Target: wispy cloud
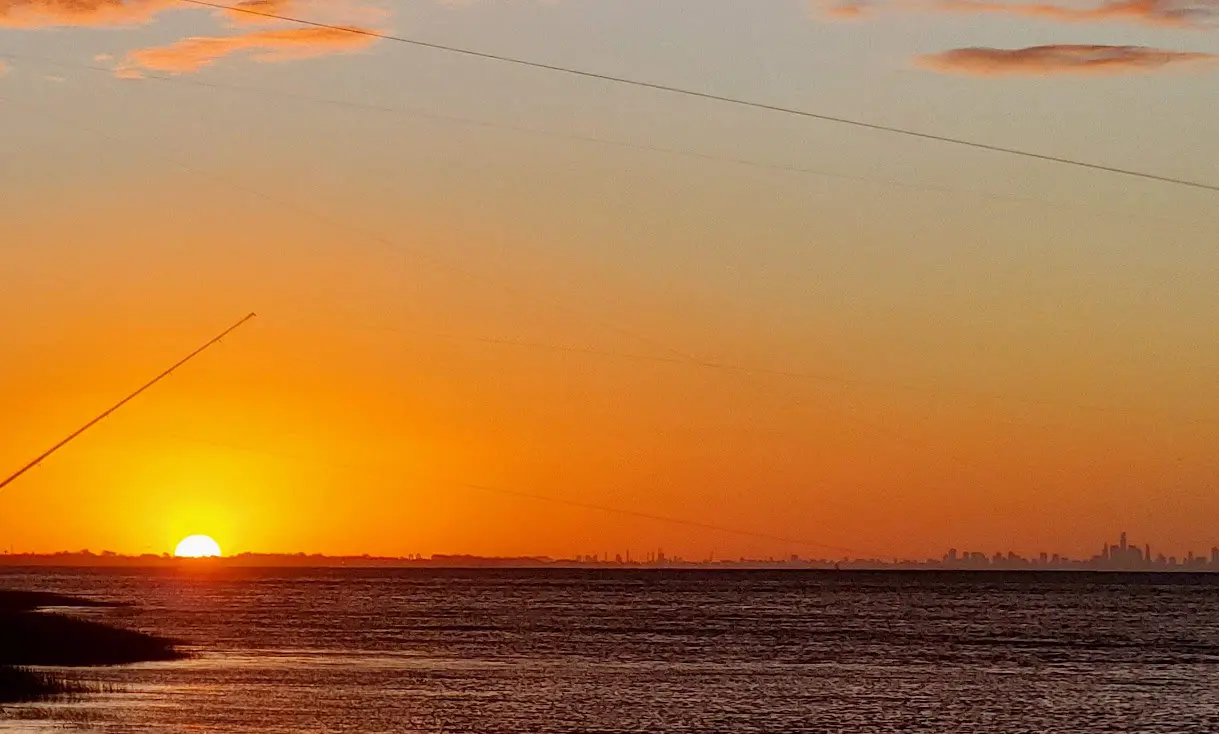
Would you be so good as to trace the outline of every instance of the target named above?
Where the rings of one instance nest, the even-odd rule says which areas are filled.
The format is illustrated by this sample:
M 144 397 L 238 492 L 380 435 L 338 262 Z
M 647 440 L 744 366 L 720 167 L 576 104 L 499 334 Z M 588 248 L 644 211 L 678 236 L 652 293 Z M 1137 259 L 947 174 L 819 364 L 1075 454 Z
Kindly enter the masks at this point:
M 339 24 L 372 24 L 389 16 L 388 11 L 365 0 L 219 0 L 241 10 L 217 10 L 184 4 L 173 0 L 0 0 L 0 27 L 30 29 L 73 26 L 77 27 L 132 26 L 147 24 L 159 14 L 170 9 L 213 13 L 225 18 L 233 25 L 266 25 L 276 23 L 274 19 L 260 16 L 255 13 L 298 15 L 323 22 Z
M 821 15 L 837 20 L 851 21 L 865 19 L 871 16 L 874 10 L 874 4 L 868 0 L 830 0 L 816 2 L 813 9 Z
M 1045 76 L 1069 74 L 1124 74 L 1154 71 L 1173 66 L 1193 66 L 1216 63 L 1219 57 L 1213 54 L 1175 51 L 1135 46 L 1077 45 L 1046 45 L 1015 49 L 982 48 L 978 47 L 957 49 L 916 59 L 918 65 L 938 72 L 979 76 Z
M 149 23 L 155 15 L 173 6 L 183 7 L 172 0 L 0 0 L 0 27 L 26 29 L 72 26 L 124 26 Z
M 233 35 L 197 36 L 184 38 L 168 45 L 132 50 L 117 65 L 115 71 L 119 77 L 138 78 L 143 70 L 156 70 L 177 73 L 195 72 L 227 56 L 248 51 L 255 61 L 282 62 L 363 49 L 375 42 L 374 38 L 329 28 L 301 27 L 254 13 L 297 16 L 348 28 L 366 28 L 380 25 L 389 17 L 388 11 L 369 0 L 227 0 L 236 8 L 250 10 L 256 13 L 201 8 L 172 0 L 0 0 L 0 28 L 27 30 L 60 27 L 103 27 L 124 28 L 151 24 L 160 13 L 170 10 L 211 14 L 224 20 L 228 26 L 244 31 Z M 109 54 L 96 60 L 112 61 Z
M 1172 27 L 1201 28 L 1211 26 L 1219 19 L 1219 0 L 1112 0 L 1093 7 L 1074 7 L 1049 3 L 1026 3 L 992 2 L 985 0 L 938 0 L 933 7 L 944 12 L 974 14 L 986 13 L 1038 18 L 1067 23 L 1081 23 L 1117 21 Z
M 850 20 L 870 17 L 885 11 L 923 12 L 958 14 L 992 14 L 1045 20 L 1063 23 L 1088 23 L 1121 22 L 1144 25 L 1184 28 L 1214 28 L 1219 26 L 1219 0 L 1109 0 L 1089 6 L 1044 2 L 1010 2 L 1003 0 L 834 0 L 818 0 L 815 5 L 824 18 Z
M 283 15 L 336 25 L 353 26 L 363 26 L 381 23 L 389 17 L 389 11 L 363 0 L 244 0 L 237 2 L 231 0 L 220 0 L 231 5 L 235 9 L 216 11 L 232 26 L 255 26 L 278 25 L 280 21 L 268 16 Z
M 262 62 L 282 62 L 364 49 L 375 42 L 375 38 L 330 28 L 292 28 L 257 31 L 233 36 L 188 37 L 166 46 L 143 48 L 129 52 L 116 71 L 121 77 L 138 77 L 141 70 L 154 70 L 175 73 L 193 73 L 223 58 L 236 53 L 250 51 L 255 52 L 252 59 Z
M 240 25 L 265 24 L 272 20 L 255 13 L 262 13 L 278 15 L 282 15 L 290 13 L 295 0 L 244 0 L 240 2 L 230 3 L 239 10 L 230 10 L 218 11 L 233 24 Z

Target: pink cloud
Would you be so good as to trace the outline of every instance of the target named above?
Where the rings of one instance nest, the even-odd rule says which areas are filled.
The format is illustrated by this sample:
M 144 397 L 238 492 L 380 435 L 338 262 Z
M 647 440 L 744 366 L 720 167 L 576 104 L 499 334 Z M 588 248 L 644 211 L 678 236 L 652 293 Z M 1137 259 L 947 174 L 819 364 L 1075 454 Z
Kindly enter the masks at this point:
M 1219 56 L 1203 53 L 1174 51 L 1134 46 L 1075 45 L 1047 45 L 1018 49 L 972 48 L 955 49 L 943 53 L 919 57 L 916 61 L 918 65 L 938 72 L 979 76 L 1044 76 L 1068 74 L 1121 74 L 1154 71 L 1170 66 L 1209 64 L 1219 61 Z
M 173 0 L 0 0 L 0 27 L 28 29 L 63 26 L 112 26 L 137 25 L 149 22 L 157 13 L 177 5 Z
M 1040 19 L 1065 23 L 1126 22 L 1136 24 L 1184 28 L 1212 28 L 1219 24 L 1219 0 L 1105 0 L 1098 5 L 1083 7 L 1047 2 L 1018 2 L 979 0 L 870 0 L 816 0 L 823 16 L 835 19 L 857 19 L 888 10 L 915 12 L 937 12 L 957 14 L 991 14 Z
M 993 13 L 1045 19 L 1070 23 L 1118 21 L 1175 27 L 1204 27 L 1219 17 L 1219 0 L 1112 0 L 1090 8 L 1077 8 L 1046 3 L 1024 3 L 990 2 L 983 0 L 937 0 L 935 7 L 940 10 L 953 13 Z
M 233 26 L 272 26 L 282 24 L 273 16 L 280 15 L 307 19 L 332 25 L 349 26 L 362 26 L 379 24 L 388 18 L 390 14 L 386 9 L 362 0 L 242 0 L 238 3 L 231 0 L 220 0 L 220 2 L 232 5 L 233 9 L 216 11 Z
M 288 13 L 292 8 L 295 0 L 245 0 L 231 4 L 236 8 L 274 15 L 282 15 Z M 238 25 L 265 24 L 274 20 L 249 12 L 238 10 L 219 11 L 231 22 Z
M 241 35 L 210 37 L 189 37 L 166 46 L 139 49 L 129 52 L 116 71 L 121 76 L 138 76 L 141 69 L 163 71 L 173 73 L 193 73 L 229 55 L 247 51 L 256 52 L 252 59 L 262 62 L 281 62 L 359 50 L 368 47 L 377 40 L 370 36 L 329 28 L 292 28 L 257 31 Z
M 828 2 L 820 2 L 815 5 L 821 15 L 838 20 L 858 20 L 866 18 L 873 14 L 873 4 L 867 0 L 832 0 Z

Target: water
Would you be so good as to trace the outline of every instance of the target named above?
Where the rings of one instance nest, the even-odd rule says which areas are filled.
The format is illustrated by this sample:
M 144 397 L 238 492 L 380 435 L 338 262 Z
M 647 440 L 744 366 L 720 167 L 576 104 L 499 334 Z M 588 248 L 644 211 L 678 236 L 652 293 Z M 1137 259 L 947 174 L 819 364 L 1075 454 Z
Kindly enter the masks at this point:
M 1219 732 L 1219 577 L 1021 574 L 493 571 L 280 571 L 212 573 L 105 571 L 3 572 L 0 587 L 38 589 L 138 602 L 137 608 L 87 612 L 119 624 L 186 640 L 198 657 L 184 662 L 87 671 L 88 678 L 118 685 L 114 691 L 63 704 L 7 707 L 0 732 L 56 730 L 115 732 L 414 732 L 429 733 L 686 732 L 735 734 L 807 732 L 1012 734 L 1018 732 Z

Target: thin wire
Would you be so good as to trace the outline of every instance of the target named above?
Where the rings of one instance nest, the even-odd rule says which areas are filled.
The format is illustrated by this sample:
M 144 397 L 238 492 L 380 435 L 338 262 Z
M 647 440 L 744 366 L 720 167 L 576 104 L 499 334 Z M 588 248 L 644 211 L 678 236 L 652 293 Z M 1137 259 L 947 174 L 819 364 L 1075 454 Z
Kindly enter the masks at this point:
M 278 199 L 263 192 L 226 182 L 224 178 L 182 162 L 170 156 L 160 156 L 179 167 L 268 201 L 296 210 L 339 229 L 351 230 L 396 252 L 400 249 L 398 244 L 369 230 L 362 230 L 353 225 L 341 223 L 334 218 L 325 216 L 311 208 Z M 805 397 L 823 412 L 857 424 L 894 438 L 900 443 L 916 449 L 931 448 L 926 444 L 911 438 L 882 424 L 865 418 L 852 411 L 834 407 L 825 401 Z M 670 354 L 684 362 L 699 365 L 707 360 L 643 334 L 608 321 L 596 320 L 594 325 Z M 524 297 L 529 295 L 514 286 L 416 250 L 415 254 L 419 259 L 476 281 L 487 283 L 511 295 Z M 42 114 L 79 129 L 85 130 L 106 139 L 129 144 L 128 141 L 82 125 L 74 120 L 70 123 L 42 110 L 37 110 Z M 14 100 L 0 95 L 0 102 L 15 104 Z M 963 457 L 951 456 L 962 464 L 966 463 Z
M 346 108 L 518 133 L 581 143 L 682 157 L 694 160 L 716 162 L 774 171 L 947 195 L 1043 206 L 1058 209 L 1081 212 L 1100 217 L 1120 217 L 1178 225 L 1198 224 L 1177 219 L 1127 211 L 1119 211 L 1031 197 L 1000 194 L 972 189 L 964 189 L 838 172 L 812 167 L 751 159 L 552 130 L 436 113 L 417 108 L 382 105 L 323 97 L 249 86 L 206 81 L 144 72 L 143 79 L 171 84 L 232 91 Z M 72 68 L 113 75 L 113 68 L 0 51 L 0 58 L 17 59 L 66 68 Z
M 373 231 L 323 213 L 312 207 L 283 199 L 243 185 L 223 176 L 184 162 L 173 156 L 160 153 L 151 153 L 143 147 L 144 152 L 211 181 L 223 189 L 233 189 L 310 217 L 343 233 L 354 233 L 399 255 L 408 249 L 415 258 L 468 279 L 497 288 L 510 295 L 527 298 L 529 294 L 517 287 L 428 253 L 419 248 L 401 244 Z M 610 322 L 597 320 L 594 325 L 651 347 L 690 359 L 695 358 L 646 335 Z M 131 141 L 81 124 L 76 121 L 52 114 L 43 109 L 26 104 L 25 108 L 63 124 L 124 145 L 135 146 Z M 14 99 L 0 95 L 0 103 L 19 105 Z M 532 298 L 537 304 L 543 299 Z M 555 302 L 561 307 L 565 304 Z
M 0 483 L 1 490 L 44 461 L 59 450 L 94 426 L 155 385 L 200 354 L 217 343 L 255 317 L 255 313 L 251 313 L 185 357 L 104 412 L 44 452 Z
M 868 429 L 912 450 L 935 450 L 956 460 L 958 466 L 969 463 L 966 458 L 940 447 L 936 447 L 877 421 L 864 417 L 853 410 L 836 407 L 827 401 L 807 396 L 803 398 L 824 413 Z M 673 361 L 704 367 L 730 370 L 743 375 L 761 375 L 763 372 L 712 362 L 630 329 L 619 326 L 611 322 L 595 321 L 595 325 L 673 355 Z M 235 185 L 225 184 L 245 191 L 257 197 L 304 213 L 318 220 L 346 230 L 353 230 L 367 238 L 393 250 L 398 249 L 398 244 L 369 230 L 362 230 L 350 224 L 344 224 L 313 209 L 279 199 L 264 192 Z M 517 288 L 413 248 L 417 257 L 463 276 L 495 286 L 511 295 L 522 296 L 527 295 Z M 170 157 L 166 157 L 171 163 L 224 184 L 223 178 Z M 81 125 L 75 121 L 70 122 L 61 121 L 105 138 L 129 144 L 126 140 Z M 10 99 L 0 96 L 0 101 L 15 103 Z M 795 374 L 783 375 L 791 378 Z
M 682 358 L 598 349 L 594 348 L 492 337 L 469 336 L 405 329 L 388 326 L 360 326 L 367 330 L 403 334 L 411 334 L 456 340 L 463 340 L 487 344 L 592 356 L 698 367 L 746 374 L 772 376 L 800 380 L 822 381 L 851 386 L 882 388 L 939 395 L 952 395 L 977 399 L 1019 403 L 1038 406 L 1066 408 L 1082 411 L 1121 414 L 1155 414 L 1136 409 L 1083 403 L 1063 402 L 1037 398 L 896 382 L 863 379 L 828 373 L 784 370 L 692 358 Z
M 836 408 L 824 401 L 809 398 L 810 402 L 826 413 L 886 435 L 909 448 L 920 449 L 934 448 L 925 442 L 917 440 L 887 426 L 859 415 L 853 411 Z M 686 352 L 644 335 L 608 322 L 598 321 L 596 325 L 659 349 L 679 358 L 672 360 L 699 366 L 733 370 L 742 374 L 754 374 L 747 370 L 712 362 Z M 362 230 L 349 224 L 342 224 L 330 217 L 325 216 L 313 209 L 282 200 L 260 191 L 236 186 L 255 196 L 302 212 L 316 219 L 346 230 L 353 230 L 367 238 L 395 250 L 398 244 L 369 230 Z M 469 278 L 496 286 L 510 294 L 520 296 L 526 295 L 517 288 L 416 250 L 416 255 L 422 259 Z M 220 182 L 225 181 L 220 177 L 184 163 L 172 157 L 165 157 L 171 162 L 185 169 Z M 86 127 L 75 121 L 69 123 L 61 121 L 108 139 L 130 144 L 129 141 Z M 953 456 L 961 464 L 967 463 L 963 457 Z M 0 96 L 0 101 L 15 103 L 13 100 Z M 951 455 L 941 447 L 935 450 Z M 52 117 L 43 110 L 39 110 L 42 114 Z
M 480 491 L 490 492 L 603 512 L 714 531 L 746 537 L 750 537 L 793 545 L 800 545 L 853 554 L 861 557 L 866 555 L 887 560 L 897 560 L 890 556 L 872 554 L 846 547 L 814 542 L 790 537 L 746 530 L 674 517 L 554 497 L 498 487 L 494 487 L 462 482 L 453 482 L 459 486 Z
M 961 466 L 969 463 L 966 458 L 940 447 L 936 447 L 877 421 L 865 417 L 852 410 L 833 406 L 828 401 L 805 395 L 805 399 L 817 409 L 841 420 L 854 423 L 914 450 L 935 450 L 952 458 Z M 728 370 L 744 375 L 757 376 L 766 374 L 764 370 L 756 370 L 710 361 L 635 331 L 610 322 L 597 320 L 594 325 L 670 354 L 672 363 L 683 363 L 695 366 Z M 260 191 L 228 183 L 221 177 L 180 161 L 173 157 L 163 156 L 167 160 L 187 170 L 248 193 L 257 197 L 301 212 L 318 220 L 339 228 L 351 230 L 392 250 L 398 250 L 398 244 L 369 230 L 361 230 L 353 225 L 341 223 L 310 208 L 277 198 Z M 511 295 L 528 296 L 520 289 L 415 249 L 416 256 L 425 261 L 465 277 L 492 285 Z M 61 121 L 113 141 L 130 144 L 126 140 L 83 126 L 78 122 Z M 0 96 L 0 102 L 15 103 L 11 99 Z M 786 373 L 784 377 L 797 377 L 799 373 Z M 43 110 L 38 111 L 52 118 Z
M 323 98 L 295 93 L 150 74 L 149 79 L 171 83 L 263 94 L 318 103 L 412 116 L 579 141 L 758 167 L 953 194 L 964 193 L 989 198 L 1080 209 L 1096 213 L 1117 214 L 1025 197 L 1005 197 L 991 194 L 877 179 L 818 170 L 632 143 L 431 113 L 418 110 Z M 674 358 L 560 345 L 534 343 L 500 338 L 468 337 L 422 332 L 411 332 L 434 336 L 525 348 L 625 359 L 688 365 L 749 374 L 758 374 L 918 392 L 936 395 L 949 395 L 1094 412 L 1156 415 L 1151 412 L 1138 409 L 1056 401 L 995 393 L 851 378 L 839 375 L 760 368 L 706 360 L 667 348 Z M 0 52 L 0 57 L 14 58 L 110 74 L 113 69 L 40 57 Z M 386 326 L 364 326 L 363 328 L 403 333 L 407 331 Z M 822 409 L 859 421 L 859 416 L 834 411 L 822 404 Z M 871 428 L 883 429 L 878 425 L 866 422 Z M 263 198 L 269 198 L 259 192 L 251 192 Z
M 757 369 L 711 361 L 685 351 L 643 334 L 610 322 L 598 320 L 595 325 L 672 355 L 668 358 L 658 358 L 653 361 L 667 361 L 675 364 L 682 363 L 705 368 L 718 369 L 751 376 L 782 376 L 788 378 L 819 379 L 811 374 Z M 970 463 L 966 458 L 946 449 L 912 437 L 883 423 L 860 415 L 857 411 L 832 405 L 828 401 L 805 395 L 804 399 L 821 412 L 860 426 L 913 450 L 934 450 L 953 458 L 960 466 Z M 341 223 L 310 208 L 280 199 L 260 191 L 225 182 L 223 178 L 170 157 L 165 158 L 171 162 L 185 169 L 247 192 L 259 198 L 296 210 L 341 229 L 353 230 L 365 237 L 393 250 L 399 249 L 398 244 L 369 230 L 361 230 L 354 225 Z M 520 289 L 412 248 L 420 259 L 465 277 L 492 285 L 511 295 L 526 296 Z M 81 125 L 75 121 L 70 122 L 61 121 L 105 138 L 129 144 L 126 140 Z M 1075 406 L 1085 410 L 1106 410 L 1097 406 Z M 10 99 L 0 96 L 0 102 L 15 103 Z M 902 386 L 906 389 L 919 390 L 913 386 Z M 831 380 L 846 384 L 847 380 Z M 1016 402 L 1036 403 L 1032 400 Z
M 179 0 L 185 3 L 283 21 L 306 26 L 339 31 L 441 51 L 580 77 L 735 105 L 937 142 L 1033 159 L 1048 162 L 1215 192 L 1219 192 L 1219 185 L 1082 161 L 1074 159 L 913 130 L 721 95 L 668 85 L 589 71 L 404 37 L 366 29 L 336 25 L 202 0 Z
M 836 551 L 856 555 L 856 560 L 869 559 L 901 560 L 894 556 L 870 552 L 855 548 L 817 542 L 806 539 L 768 533 L 703 522 L 685 518 L 568 499 L 507 488 L 455 480 L 433 479 L 434 483 L 443 484 L 483 492 L 528 499 L 541 502 L 570 506 L 604 513 L 650 520 L 663 523 L 691 527 L 744 537 L 749 537 L 792 545 Z M 307 456 L 230 443 L 217 440 L 163 432 L 157 437 L 186 442 L 304 462 L 352 471 L 373 471 L 384 473 L 386 469 L 374 465 L 328 460 L 321 461 L 315 456 Z

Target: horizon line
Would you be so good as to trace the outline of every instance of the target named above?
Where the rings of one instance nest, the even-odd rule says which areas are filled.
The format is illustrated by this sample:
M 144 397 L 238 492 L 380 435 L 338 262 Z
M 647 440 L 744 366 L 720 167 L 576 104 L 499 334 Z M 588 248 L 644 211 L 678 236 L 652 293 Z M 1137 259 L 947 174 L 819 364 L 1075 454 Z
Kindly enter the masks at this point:
M 69 568 L 114 567 L 138 568 L 191 567 L 331 569 L 338 568 L 361 569 L 536 570 L 552 569 L 627 570 L 754 570 L 833 571 L 1054 572 L 1191 573 L 1219 573 L 1219 548 L 1213 548 L 1210 556 L 1200 555 L 1131 564 L 1101 556 L 1081 559 L 1062 556 L 1025 558 L 1014 554 L 970 559 L 945 556 L 920 560 L 891 560 L 860 558 L 838 560 L 803 558 L 793 555 L 786 559 L 750 558 L 689 560 L 680 557 L 650 556 L 643 560 L 587 556 L 556 558 L 545 556 L 483 556 L 468 554 L 435 554 L 428 556 L 331 555 L 319 553 L 272 553 L 250 552 L 202 558 L 179 557 L 170 553 L 129 555 L 108 551 L 96 553 L 89 550 L 0 554 L 0 568 Z

